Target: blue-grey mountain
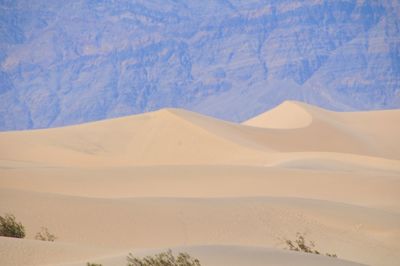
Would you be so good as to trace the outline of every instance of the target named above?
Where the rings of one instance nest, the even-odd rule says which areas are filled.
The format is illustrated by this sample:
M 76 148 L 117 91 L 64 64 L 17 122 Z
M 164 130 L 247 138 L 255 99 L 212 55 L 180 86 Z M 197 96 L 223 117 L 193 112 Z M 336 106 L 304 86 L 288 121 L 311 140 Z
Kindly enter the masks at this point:
M 8 130 L 52 127 L 108 118 L 154 110 L 164 107 L 180 107 L 232 121 L 242 121 L 274 106 L 286 99 L 299 100 L 336 110 L 362 110 L 400 107 L 400 2 L 396 0 L 225 0 L 101 0 L 73 0 L 69 1 L 49 0 L 0 0 L 0 130 Z

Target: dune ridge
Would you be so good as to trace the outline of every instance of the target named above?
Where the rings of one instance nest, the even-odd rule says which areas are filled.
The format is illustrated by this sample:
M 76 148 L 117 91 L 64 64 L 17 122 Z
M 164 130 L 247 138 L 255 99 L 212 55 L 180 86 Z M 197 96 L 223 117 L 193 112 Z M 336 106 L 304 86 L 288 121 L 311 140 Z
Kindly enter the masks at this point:
M 293 101 L 286 101 L 271 110 L 256 116 L 242 123 L 242 124 L 257 127 L 267 128 L 284 129 L 288 129 L 303 128 L 308 126 L 312 123 L 313 119 L 312 115 L 307 111 L 304 107 Z
M 200 257 L 204 265 L 248 265 L 251 259 L 251 265 L 368 265 L 396 266 L 400 258 L 397 240 L 400 236 L 400 141 L 400 110 L 337 113 L 298 102 L 288 101 L 273 109 L 241 124 L 231 123 L 180 109 L 166 109 L 149 113 L 59 128 L 10 132 L 0 132 L 0 213 L 14 213 L 28 229 L 27 239 L 19 240 L 0 237 L 0 265 L 85 265 L 86 261 L 100 261 L 106 266 L 121 265 L 129 249 L 143 255 L 169 247 L 179 250 L 187 250 Z M 294 238 L 299 231 L 314 241 L 320 251 L 338 254 L 339 259 L 285 251 L 284 239 Z M 35 233 L 44 225 L 59 238 L 55 243 L 47 243 L 33 240 Z
M 61 165 L 143 165 L 166 164 L 207 164 L 211 162 L 215 164 L 265 164 L 276 162 L 277 153 L 300 152 L 328 152 L 354 154 L 398 160 L 400 152 L 400 144 L 393 142 L 400 130 L 400 111 L 381 111 L 348 115 L 354 119 L 343 119 L 347 115 L 325 111 L 317 112 L 319 109 L 295 103 L 283 103 L 279 110 L 290 113 L 293 105 L 303 109 L 313 115 L 312 123 L 305 128 L 268 129 L 230 123 L 182 110 L 174 109 L 166 109 L 150 113 L 67 127 L 50 129 L 0 133 L 1 159 L 8 160 L 43 162 Z M 265 114 L 272 118 L 276 112 L 273 110 Z M 385 122 L 385 128 L 379 125 Z M 381 118 L 388 115 L 389 119 Z M 52 154 L 57 156 L 47 156 Z

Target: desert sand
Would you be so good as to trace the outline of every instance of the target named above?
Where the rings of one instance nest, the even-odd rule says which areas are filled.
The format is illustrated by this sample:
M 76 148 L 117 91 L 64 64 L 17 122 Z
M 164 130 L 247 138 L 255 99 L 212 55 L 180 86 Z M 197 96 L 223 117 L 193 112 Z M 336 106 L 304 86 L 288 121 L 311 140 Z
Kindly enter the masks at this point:
M 288 101 L 239 125 L 178 109 L 166 109 L 149 113 L 59 128 L 9 132 L 0 132 L 0 215 L 11 212 L 26 226 L 27 238 L 21 239 L 0 237 L 0 265 L 84 265 L 89 261 L 111 266 L 126 265 L 126 257 L 129 252 L 142 256 L 171 248 L 175 252 L 186 251 L 200 259 L 202 265 L 353 265 L 396 266 L 400 260 L 400 143 L 400 110 L 337 113 L 294 101 Z M 295 239 L 297 231 L 304 234 L 308 240 L 313 240 L 320 253 L 336 253 L 338 258 L 303 253 L 285 250 L 285 239 Z M 55 242 L 38 241 L 33 238 L 43 225 L 58 237 Z

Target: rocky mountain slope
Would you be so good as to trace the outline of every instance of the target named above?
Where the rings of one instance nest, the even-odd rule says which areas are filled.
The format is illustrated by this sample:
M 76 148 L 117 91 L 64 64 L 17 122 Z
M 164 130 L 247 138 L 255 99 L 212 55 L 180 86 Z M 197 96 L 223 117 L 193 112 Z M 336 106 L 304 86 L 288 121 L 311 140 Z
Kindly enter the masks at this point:
M 285 99 L 299 100 L 336 110 L 362 110 L 400 107 L 400 3 L 396 0 L 357 0 L 335 1 L 306 0 L 252 1 L 227 0 L 213 1 L 141 0 L 100 1 L 88 0 L 59 1 L 54 0 L 2 0 L 0 4 L 0 130 L 54 127 L 149 111 L 165 107 L 180 107 L 232 121 L 243 121 L 276 105 Z

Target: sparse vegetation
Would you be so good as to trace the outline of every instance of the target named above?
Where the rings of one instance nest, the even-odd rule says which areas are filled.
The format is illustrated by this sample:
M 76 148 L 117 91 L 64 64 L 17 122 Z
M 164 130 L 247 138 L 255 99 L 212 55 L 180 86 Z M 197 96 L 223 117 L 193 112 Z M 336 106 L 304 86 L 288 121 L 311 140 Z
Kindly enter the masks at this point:
M 11 214 L 6 214 L 4 217 L 0 215 L 0 236 L 10 237 L 19 238 L 24 238 L 25 236 L 25 229 L 23 225 L 19 222 L 17 222 L 15 216 Z
M 52 242 L 56 240 L 56 236 L 50 233 L 46 227 L 42 227 L 40 232 L 37 233 L 35 237 L 36 240 L 48 241 Z
M 317 250 L 315 248 L 315 243 L 312 241 L 306 242 L 304 235 L 297 233 L 297 237 L 294 241 L 290 240 L 285 240 L 285 242 L 289 250 L 302 252 L 316 254 L 320 255 L 321 253 Z M 335 257 L 336 259 L 337 255 L 336 254 L 327 253 L 324 255 L 331 257 Z
M 85 265 L 90 266 L 102 266 L 102 264 L 93 263 L 87 262 L 87 264 Z
M 174 256 L 171 250 L 166 251 L 168 252 L 163 252 L 152 256 L 148 256 L 141 259 L 133 256 L 131 252 L 127 258 L 128 266 L 202 266 L 197 258 L 192 258 L 189 254 L 185 253 L 179 253 L 177 257 Z

